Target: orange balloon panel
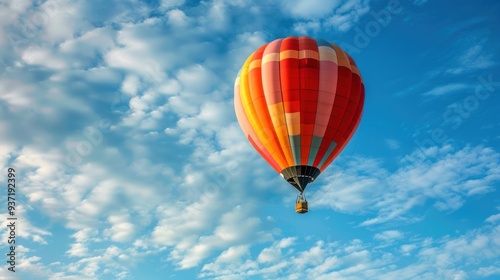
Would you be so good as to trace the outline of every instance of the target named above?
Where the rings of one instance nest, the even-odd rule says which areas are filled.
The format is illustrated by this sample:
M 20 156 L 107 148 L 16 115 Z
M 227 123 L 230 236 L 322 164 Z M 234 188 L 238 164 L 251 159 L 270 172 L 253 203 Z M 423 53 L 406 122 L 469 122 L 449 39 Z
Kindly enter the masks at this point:
M 311 181 L 332 162 L 349 141 L 360 122 L 364 101 L 364 86 L 359 72 L 352 58 L 339 47 L 324 40 L 316 40 L 306 36 L 278 39 L 261 47 L 248 57 L 235 81 L 235 108 L 237 117 L 242 129 L 253 146 L 272 167 L 289 181 L 295 181 L 299 185 L 298 179 L 301 174 L 310 176 Z

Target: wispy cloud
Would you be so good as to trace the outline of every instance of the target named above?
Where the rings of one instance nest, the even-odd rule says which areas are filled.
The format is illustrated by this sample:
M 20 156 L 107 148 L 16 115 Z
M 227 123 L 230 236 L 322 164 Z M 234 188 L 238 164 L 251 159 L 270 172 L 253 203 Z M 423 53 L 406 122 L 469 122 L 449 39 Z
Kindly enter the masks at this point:
M 310 1 L 302 1 L 296 2 L 282 1 L 282 8 L 292 16 L 304 20 L 294 23 L 293 27 L 294 31 L 303 34 L 315 33 L 323 29 L 331 29 L 336 31 L 345 32 L 351 29 L 354 25 L 360 21 L 363 16 L 370 11 L 369 1 L 361 0 L 350 1 L 343 3 L 340 1 L 334 0 L 332 1 L 315 1 L 319 3 L 313 3 Z
M 493 57 L 493 54 L 488 52 L 484 50 L 485 41 L 481 41 L 476 44 L 471 46 L 462 54 L 461 54 L 457 60 L 456 66 L 452 68 L 446 70 L 447 73 L 453 74 L 457 74 L 490 68 L 496 64 Z
M 401 232 L 396 230 L 389 230 L 379 233 L 375 234 L 374 238 L 378 240 L 385 241 L 385 242 L 392 241 L 397 240 L 395 239 L 400 239 L 405 235 Z
M 461 91 L 466 89 L 470 87 L 465 84 L 457 83 L 453 83 L 451 84 L 438 86 L 430 90 L 423 93 L 422 92 L 422 96 L 441 96 L 454 93 L 458 91 Z
M 482 267 L 476 270 L 471 269 L 475 263 L 494 259 L 500 248 L 495 242 L 499 227 L 482 227 L 455 237 L 447 237 L 436 240 L 423 237 L 415 237 L 412 244 L 404 244 L 401 240 L 401 233 L 394 231 L 387 231 L 379 235 L 379 239 L 386 241 L 392 239 L 394 243 L 391 247 L 378 247 L 374 244 L 357 239 L 352 239 L 349 243 L 341 244 L 318 241 L 303 249 L 281 252 L 281 257 L 268 262 L 259 262 L 254 258 L 249 257 L 230 263 L 215 262 L 205 265 L 200 277 L 219 277 L 223 279 L 230 279 L 258 275 L 266 279 L 296 279 L 300 278 L 323 279 L 352 279 L 359 278 L 382 279 L 404 279 L 416 277 L 422 277 L 428 279 L 462 277 L 474 277 L 499 274 L 497 270 L 489 266 Z M 391 252 L 392 248 L 401 246 L 407 254 L 402 256 Z M 275 250 L 275 244 L 265 248 L 260 253 Z M 416 260 L 408 264 L 408 255 L 416 256 Z
M 341 5 L 341 1 L 337 0 L 329 0 L 325 1 L 315 0 L 312 1 L 302 0 L 292 2 L 283 0 L 280 3 L 283 10 L 288 13 L 292 16 L 303 18 L 320 18 L 328 15 L 331 11 L 335 9 Z
M 480 147 L 466 147 L 457 151 L 449 146 L 443 147 L 431 147 L 423 151 L 417 150 L 402 159 L 399 169 L 390 172 L 382 166 L 381 162 L 368 159 L 354 159 L 350 161 L 346 170 L 339 178 L 330 176 L 323 178 L 324 182 L 335 182 L 333 186 L 328 183 L 324 185 L 311 198 L 319 205 L 350 213 L 372 211 L 378 212 L 378 216 L 364 221 L 360 225 L 367 226 L 395 220 L 418 221 L 420 217 L 407 214 L 414 208 L 430 200 L 436 209 L 443 211 L 455 210 L 461 208 L 467 196 L 484 194 L 493 191 L 493 184 L 500 179 L 496 172 L 500 167 L 500 155 L 490 148 Z
M 396 150 L 399 149 L 400 145 L 400 142 L 394 139 L 386 139 L 385 141 L 387 146 L 392 150 Z
M 485 226 L 457 236 L 437 237 L 398 228 L 399 222 L 423 220 L 422 214 L 414 209 L 427 203 L 442 212 L 458 210 L 469 198 L 491 192 L 498 181 L 498 151 L 483 146 L 451 147 L 434 147 L 405 156 L 399 167 L 389 168 L 382 159 L 355 155 L 339 179 L 327 170 L 319 179 L 309 198 L 319 212 L 352 217 L 357 221 L 342 222 L 340 218 L 332 228 L 326 222 L 316 223 L 313 212 L 304 220 L 292 220 L 283 204 L 293 193 L 253 150 L 236 122 L 232 101 L 234 77 L 247 56 L 264 43 L 286 33 L 323 33 L 338 30 L 339 39 L 369 13 L 370 1 L 277 1 L 265 6 L 244 0 L 222 0 L 200 1 L 165 0 L 155 4 L 137 1 L 116 1 L 97 6 L 95 1 L 50 0 L 45 2 L 13 1 L 0 8 L 0 44 L 2 48 L 0 86 L 0 165 L 18 169 L 18 218 L 23 222 L 17 233 L 24 243 L 17 250 L 21 276 L 50 279 L 126 279 L 161 270 L 162 275 L 191 275 L 219 279 L 285 279 L 380 278 L 385 274 L 396 280 L 407 275 L 441 279 L 456 275 L 478 276 L 499 274 L 491 259 L 498 255 L 498 217 L 491 214 L 485 221 Z M 465 46 L 452 54 L 458 64 L 446 63 L 447 75 L 461 75 L 490 67 L 488 49 L 481 44 Z M 465 81 L 444 81 L 426 94 L 433 96 L 460 90 Z M 400 150 L 402 143 L 396 135 L 384 142 L 389 148 Z M 349 236 L 325 236 L 325 229 L 331 228 Z M 469 259 L 485 260 L 478 265 L 470 265 Z M 0 278 L 13 276 L 2 268 Z M 415 91 L 428 85 L 425 80 Z
M 440 66 L 431 68 L 424 76 L 422 80 L 412 86 L 406 87 L 406 89 L 398 93 L 398 95 L 414 94 L 418 94 L 424 97 L 430 97 L 428 96 L 438 97 L 464 90 L 471 89 L 476 85 L 471 85 L 464 81 L 470 81 L 470 74 L 481 75 L 486 69 L 490 69 L 496 65 L 493 52 L 491 50 L 490 43 L 485 39 L 478 39 L 480 36 L 480 31 L 476 31 L 477 34 L 466 40 L 459 40 L 453 43 L 449 43 L 451 49 L 445 53 L 430 53 L 426 55 L 428 59 L 439 61 Z M 477 83 L 476 79 L 471 82 Z M 429 90 L 429 85 L 433 86 Z M 449 34 L 445 36 L 453 36 Z

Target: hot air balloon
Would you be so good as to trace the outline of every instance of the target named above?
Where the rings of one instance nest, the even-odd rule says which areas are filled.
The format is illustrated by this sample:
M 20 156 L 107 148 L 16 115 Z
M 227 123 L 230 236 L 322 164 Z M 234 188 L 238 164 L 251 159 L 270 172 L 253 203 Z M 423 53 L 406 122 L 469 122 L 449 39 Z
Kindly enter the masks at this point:
M 324 40 L 303 36 L 277 39 L 262 46 L 249 56 L 242 67 L 235 81 L 234 90 L 234 102 L 237 119 L 248 140 L 258 153 L 292 186 L 298 191 L 296 206 L 296 213 L 308 213 L 308 205 L 304 193 L 308 184 L 314 181 L 340 153 L 352 137 L 360 122 L 364 101 L 364 86 L 359 72 L 352 58 L 338 46 Z

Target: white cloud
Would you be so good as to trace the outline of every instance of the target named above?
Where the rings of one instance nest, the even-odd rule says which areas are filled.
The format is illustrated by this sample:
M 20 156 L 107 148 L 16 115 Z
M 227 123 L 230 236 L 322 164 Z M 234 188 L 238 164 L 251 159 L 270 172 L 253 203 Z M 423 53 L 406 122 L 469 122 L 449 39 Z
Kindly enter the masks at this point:
M 389 230 L 385 231 L 375 234 L 374 238 L 382 241 L 389 242 L 394 241 L 394 240 L 403 238 L 404 234 L 402 232 L 395 230 Z
M 2 228 L 6 230 L 2 233 L 2 239 L 7 241 L 11 236 L 11 231 L 14 231 L 16 239 L 14 244 L 10 244 L 15 246 L 20 243 L 20 239 L 29 240 L 39 244 L 46 245 L 48 244 L 46 239 L 53 234 L 49 231 L 41 228 L 35 225 L 27 218 L 29 211 L 33 209 L 29 206 L 19 203 L 19 200 L 17 200 L 13 211 L 14 215 L 9 215 L 10 211 L 5 214 L 0 214 L 0 218 L 2 219 Z M 15 199 L 20 197 L 16 192 L 16 195 L 12 196 Z M 17 220 L 7 220 L 13 217 Z M 7 182 L 7 179 L 3 180 Z
M 172 252 L 171 257 L 175 262 L 176 260 L 181 268 L 190 268 L 199 264 L 199 262 L 211 255 L 213 251 L 231 245 L 242 244 L 255 240 L 267 241 L 265 235 L 259 234 L 258 229 L 261 223 L 259 219 L 248 215 L 248 210 L 241 206 L 237 206 L 230 212 L 223 215 L 220 220 L 220 224 L 215 228 L 212 235 L 202 236 L 199 238 L 199 242 L 187 249 L 177 247 Z
M 0 77 L 2 81 L 0 84 L 0 90 L 2 90 L 2 95 L 0 96 L 0 100 L 8 105 L 13 111 L 17 111 L 29 107 L 33 107 L 35 103 L 35 99 L 30 96 L 34 89 L 33 85 L 17 80 L 12 79 L 8 79 L 5 77 Z
M 55 56 L 50 49 L 37 47 L 31 47 L 27 48 L 25 52 L 22 55 L 22 60 L 28 64 L 38 65 L 42 65 L 46 67 L 58 70 L 64 69 L 68 67 L 67 62 L 65 59 Z
M 316 182 L 334 182 L 334 186 L 323 185 L 319 191 L 309 196 L 311 200 L 317 200 L 316 204 L 351 213 L 362 211 L 377 211 L 379 216 L 364 221 L 362 225 L 371 225 L 393 220 L 417 221 L 418 217 L 404 216 L 412 209 L 430 200 L 434 202 L 434 208 L 443 211 L 452 211 L 460 208 L 464 203 L 466 198 L 471 195 L 479 195 L 492 191 L 493 183 L 500 179 L 497 172 L 500 155 L 490 148 L 480 147 L 466 147 L 460 150 L 455 150 L 449 146 L 431 147 L 421 151 L 417 149 L 411 155 L 404 157 L 399 168 L 390 174 L 382 166 L 380 162 L 367 159 L 353 159 L 347 164 L 346 171 L 338 178 L 332 175 L 320 179 Z
M 305 266 L 317 266 L 321 264 L 325 257 L 326 252 L 325 251 L 324 246 L 324 242 L 320 241 L 319 241 L 314 245 L 316 246 L 311 247 L 309 250 L 301 252 L 297 257 L 293 259 L 293 262 L 296 267 L 301 268 Z
M 235 246 L 231 247 L 225 251 L 224 251 L 217 257 L 216 262 L 227 263 L 233 262 L 240 259 L 249 252 L 249 246 L 247 245 L 242 245 L 240 246 Z
M 293 25 L 294 31 L 295 31 L 300 34 L 306 35 L 311 32 L 315 33 L 319 31 L 321 28 L 321 23 L 318 21 L 309 21 L 307 22 L 302 22 L 294 23 L 294 27 Z
M 76 2 L 64 1 L 56 1 L 54 0 L 45 2 L 42 6 L 42 10 L 47 12 L 47 19 L 43 26 L 43 28 L 37 36 L 44 41 L 56 43 L 62 42 L 69 39 L 73 39 L 76 34 L 92 29 L 94 26 L 89 21 L 85 20 L 85 15 L 81 12 L 86 10 L 84 2 L 80 1 Z
M 486 277 L 494 275 L 500 275 L 500 268 L 497 266 L 489 266 L 485 267 L 481 267 L 475 271 L 475 274 L 480 277 Z
M 281 248 L 285 248 L 289 247 L 295 243 L 296 239 L 297 238 L 291 237 L 287 237 L 289 238 L 285 238 L 281 240 L 280 241 L 278 245 Z
M 295 17 L 306 18 L 320 18 L 325 16 L 342 3 L 338 0 L 330 0 L 326 1 L 318 0 L 307 0 L 291 1 L 281 0 L 281 6 L 284 11 Z
M 98 234 L 98 230 L 90 228 L 85 228 L 83 229 L 78 231 L 72 235 L 76 242 L 85 242 L 90 241 L 90 238 L 97 235 Z
M 438 86 L 430 90 L 423 93 L 422 96 L 440 96 L 450 94 L 458 91 L 462 91 L 465 89 L 469 88 L 469 86 L 459 83 L 452 83 L 454 84 L 450 84 L 439 86 Z
M 201 95 L 208 93 L 213 87 L 217 84 L 218 80 L 217 76 L 209 69 L 201 65 L 197 64 L 195 65 L 190 65 L 178 71 L 176 76 L 185 90 L 189 92 L 195 92 Z M 191 100 L 198 104 L 198 100 Z
M 325 25 L 333 28 L 342 32 L 345 32 L 351 29 L 354 25 L 360 21 L 361 17 L 368 13 L 369 9 L 370 11 L 369 1 L 359 0 L 357 1 L 349 1 L 345 3 L 335 11 L 335 13 L 330 18 L 325 21 Z
M 49 277 L 50 277 L 51 273 L 50 269 L 49 269 L 41 262 L 42 258 L 38 256 L 29 256 L 29 257 L 23 254 L 24 255 L 19 255 L 18 258 L 20 259 L 19 263 L 16 267 L 17 269 L 16 274 L 20 271 L 34 275 Z M 11 280 L 12 274 L 10 271 L 7 272 L 11 274 L 7 278 Z M 6 271 L 8 270 L 3 270 Z M 14 276 L 15 277 L 18 275 Z
M 219 210 L 220 205 L 214 204 L 211 199 L 204 199 L 186 206 L 177 203 L 177 207 L 160 207 L 158 210 L 160 211 L 159 222 L 152 233 L 153 240 L 157 243 L 169 246 L 173 246 L 177 244 L 181 247 L 183 243 L 190 242 L 196 235 L 196 233 L 209 229 L 211 225 L 210 221 L 215 219 L 215 212 Z
M 446 72 L 454 75 L 467 73 L 468 72 L 480 70 L 489 68 L 496 65 L 493 54 L 486 51 L 484 47 L 487 43 L 483 40 L 478 41 L 474 40 L 470 47 L 461 54 L 458 58 L 456 62 L 456 66 L 446 70 Z
M 485 226 L 453 238 L 448 236 L 437 240 L 419 237 L 414 237 L 416 242 L 412 244 L 405 244 L 400 247 L 402 255 L 392 253 L 393 247 L 381 247 L 356 239 L 346 242 L 325 243 L 324 241 L 318 241 L 306 246 L 293 245 L 292 250 L 282 252 L 280 260 L 274 258 L 272 262 L 255 262 L 260 258 L 263 252 L 271 252 L 272 248 L 276 248 L 276 242 L 269 247 L 265 248 L 253 260 L 250 255 L 245 255 L 247 259 L 239 259 L 235 262 L 225 263 L 218 262 L 205 265 L 200 276 L 207 277 L 239 276 L 239 278 L 258 275 L 265 279 L 405 279 L 417 277 L 423 279 L 464 279 L 478 276 L 495 275 L 500 272 L 491 266 L 485 266 L 476 270 L 472 269 L 477 263 L 494 260 L 500 248 L 498 241 L 498 229 Z M 387 237 L 402 238 L 401 234 L 396 231 L 386 231 L 383 240 Z M 411 253 L 417 256 L 410 264 L 407 258 Z
M 282 254 L 282 249 L 288 248 L 289 247 L 293 245 L 297 238 L 289 237 L 288 238 L 284 238 L 278 241 L 275 241 L 272 246 L 263 249 L 259 254 L 257 258 L 257 262 L 262 263 L 276 263 L 281 260 Z
M 8 46 L 10 43 L 10 38 L 18 36 L 17 32 L 13 34 L 7 27 L 14 23 L 19 22 L 19 17 L 28 10 L 31 6 L 32 2 L 28 0 L 22 0 L 20 1 L 16 1 L 6 2 L 2 3 L 3 7 L 0 11 L 0 46 Z
M 174 266 L 178 269 L 201 269 L 201 276 L 234 279 L 257 277 L 268 279 L 290 279 L 373 278 L 398 267 L 391 245 L 404 255 L 428 257 L 423 249 L 434 249 L 444 267 L 437 277 L 465 273 L 448 264 L 449 252 L 461 252 L 459 247 L 466 247 L 466 256 L 472 260 L 479 250 L 486 250 L 485 261 L 496 253 L 497 241 L 486 228 L 465 236 L 434 239 L 427 244 L 409 231 L 397 229 L 369 233 L 376 241 L 402 238 L 382 248 L 368 241 L 340 239 L 332 243 L 299 236 L 285 237 L 284 217 L 273 211 L 281 207 L 283 188 L 276 187 L 280 179 L 253 150 L 235 121 L 232 105 L 232 83 L 239 67 L 251 52 L 274 36 L 269 28 L 268 14 L 275 21 L 299 17 L 289 28 L 303 33 L 322 30 L 331 20 L 339 31 L 349 30 L 366 12 L 368 1 L 354 1 L 343 5 L 338 1 L 323 2 L 316 6 L 301 2 L 294 7 L 281 1 L 286 17 L 278 13 L 275 4 L 260 6 L 245 0 L 213 0 L 183 6 L 186 1 L 161 1 L 161 15 L 142 1 L 114 1 L 94 9 L 97 2 L 56 0 L 31 7 L 31 2 L 19 1 L 0 11 L 0 32 L 9 31 L 23 35 L 21 18 L 41 11 L 51 3 L 58 2 L 45 21 L 35 27 L 29 39 L 17 48 L 18 54 L 5 60 L 6 70 L 0 81 L 2 147 L 0 151 L 0 161 L 4 167 L 12 163 L 22 174 L 20 193 L 27 208 L 20 208 L 24 226 L 18 236 L 35 244 L 29 248 L 20 246 L 19 268 L 24 272 L 49 279 L 94 279 L 98 277 L 129 278 L 136 265 L 154 265 L 161 269 Z M 375 223 L 403 218 L 419 203 L 433 200 L 438 210 L 458 209 L 469 197 L 490 191 L 498 170 L 496 152 L 479 147 L 455 151 L 434 150 L 432 163 L 416 159 L 393 172 L 386 170 L 382 161 L 362 158 L 356 159 L 334 187 L 336 199 L 328 192 L 326 197 L 332 204 L 319 204 L 349 214 L 370 215 L 377 212 L 379 220 L 370 224 L 377 230 Z M 111 123 L 111 130 L 102 133 L 102 139 L 92 144 L 83 132 L 105 119 Z M 423 260 L 415 266 L 401 268 L 395 279 L 412 271 L 428 273 L 430 265 Z M 487 263 L 473 273 L 495 276 L 496 271 Z M 409 190 L 390 184 L 389 190 L 394 196 L 382 195 L 387 187 L 384 176 Z M 65 262 L 47 263 L 51 256 L 66 252 Z M 67 163 L 68 156 L 83 149 L 79 162 Z M 64 247 L 51 246 L 69 236 L 73 240 Z M 458 170 L 474 181 L 449 171 L 456 165 Z M 497 222 L 496 215 L 486 219 L 490 228 Z M 0 35 L 0 44 L 5 47 L 7 37 Z M 472 48 L 467 57 L 477 55 Z
M 190 20 L 183 11 L 176 9 L 171 11 L 170 11 L 167 13 L 168 21 L 169 24 L 175 27 L 186 27 L 189 23 Z
M 278 249 L 280 248 L 264 248 L 258 256 L 257 260 L 259 263 L 276 262 L 281 259 L 281 251 Z
M 392 150 L 396 150 L 399 149 L 400 145 L 399 141 L 398 141 L 394 139 L 386 139 L 385 141 L 387 146 Z
M 289 1 L 282 1 L 282 8 L 292 16 L 305 19 L 304 21 L 298 21 L 294 23 L 293 27 L 296 32 L 307 35 L 311 33 L 315 33 L 323 29 L 331 29 L 342 32 L 346 32 L 359 22 L 362 17 L 370 11 L 369 1 L 361 0 L 348 1 L 344 2 L 334 0 L 332 1 L 315 1 L 319 3 L 313 3 L 310 1 L 298 1 L 293 2 Z
M 108 221 L 112 224 L 111 228 L 104 230 L 104 234 L 110 236 L 111 240 L 118 242 L 128 242 L 133 238 L 136 231 L 134 224 L 131 223 L 128 215 L 113 215 L 108 218 Z
M 88 249 L 84 244 L 80 243 L 75 243 L 73 244 L 72 244 L 70 249 L 66 252 L 69 256 L 76 257 L 83 257 L 88 255 Z
M 184 4 L 185 2 L 185 0 L 161 0 L 161 8 L 168 8 L 180 6 Z
M 493 224 L 499 222 L 500 220 L 500 214 L 497 214 L 493 215 L 489 217 L 485 220 L 486 222 L 493 223 Z
M 102 65 L 101 54 L 106 52 L 115 46 L 115 39 L 116 33 L 111 27 L 99 28 L 91 29 L 75 39 L 69 39 L 60 44 L 56 54 L 68 62 L 67 67 L 79 69 L 87 69 Z M 41 61 L 36 64 L 45 64 L 47 68 L 52 68 L 50 61 Z
M 410 255 L 413 250 L 417 248 L 417 245 L 413 244 L 404 244 L 406 245 L 401 245 L 400 249 L 403 254 L 403 255 L 408 256 Z
M 121 91 L 127 94 L 128 95 L 134 96 L 137 95 L 138 90 L 140 86 L 140 82 L 139 78 L 135 75 L 129 75 L 123 80 L 121 88 Z

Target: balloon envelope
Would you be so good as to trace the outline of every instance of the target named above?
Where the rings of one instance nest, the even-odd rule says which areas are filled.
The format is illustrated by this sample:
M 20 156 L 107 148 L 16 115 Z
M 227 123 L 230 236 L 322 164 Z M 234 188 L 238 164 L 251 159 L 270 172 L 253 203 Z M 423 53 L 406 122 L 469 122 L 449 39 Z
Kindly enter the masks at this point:
M 323 40 L 304 36 L 278 39 L 259 48 L 247 58 L 235 81 L 234 94 L 234 105 L 239 124 L 250 142 L 263 158 L 294 187 L 301 192 L 335 159 L 352 137 L 361 119 L 364 101 L 364 86 L 359 72 L 352 58 L 338 46 Z

